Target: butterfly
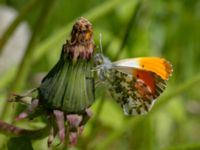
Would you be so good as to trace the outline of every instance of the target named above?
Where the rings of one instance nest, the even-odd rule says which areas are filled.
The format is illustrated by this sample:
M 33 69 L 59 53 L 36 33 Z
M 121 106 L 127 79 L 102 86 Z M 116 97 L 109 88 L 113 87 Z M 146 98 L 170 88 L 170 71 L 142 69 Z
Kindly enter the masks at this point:
M 125 115 L 139 115 L 146 114 L 151 109 L 153 105 L 156 100 L 164 90 L 166 87 L 166 82 L 172 74 L 173 70 L 172 66 L 170 62 L 162 58 L 158 57 L 145 57 L 125 59 L 114 62 L 112 62 L 106 57 L 101 53 L 97 53 L 94 58 L 95 63 L 98 76 L 100 81 L 107 83 L 110 92 L 112 96 L 116 101 L 116 102 L 120 104 L 123 109 Z

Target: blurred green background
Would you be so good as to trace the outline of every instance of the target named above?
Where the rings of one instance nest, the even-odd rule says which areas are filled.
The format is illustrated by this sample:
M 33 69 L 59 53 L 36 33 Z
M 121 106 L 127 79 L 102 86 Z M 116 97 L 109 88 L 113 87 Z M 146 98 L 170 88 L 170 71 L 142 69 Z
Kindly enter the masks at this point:
M 168 82 L 167 90 L 160 97 L 148 115 L 142 116 L 124 116 L 122 110 L 110 96 L 104 86 L 98 87 L 96 91 L 96 101 L 92 107 L 93 113 L 93 117 L 86 125 L 82 136 L 79 137 L 77 146 L 69 149 L 78 150 L 189 150 L 200 150 L 200 46 L 200 0 L 109 0 L 110 1 L 102 0 L 45 0 L 41 1 L 37 0 L 0 0 L 0 111 L 0 119 L 9 122 L 19 111 L 15 105 L 6 103 L 7 96 L 12 92 L 19 93 L 38 86 L 42 78 L 53 66 L 59 58 L 62 45 L 69 38 L 72 25 L 80 16 L 87 18 L 93 25 L 95 43 L 98 48 L 99 42 L 99 33 L 102 33 L 104 54 L 114 61 L 119 59 L 144 56 L 160 56 L 169 60 L 173 65 L 174 70 L 173 75 Z M 32 140 L 32 145 L 35 150 L 42 150 L 47 149 L 47 138 Z M 16 125 L 27 128 L 36 128 L 43 125 L 39 119 L 31 121 L 25 121 Z M 8 136 L 0 135 L 0 149 L 7 149 Z M 50 149 L 59 149 L 55 145 Z

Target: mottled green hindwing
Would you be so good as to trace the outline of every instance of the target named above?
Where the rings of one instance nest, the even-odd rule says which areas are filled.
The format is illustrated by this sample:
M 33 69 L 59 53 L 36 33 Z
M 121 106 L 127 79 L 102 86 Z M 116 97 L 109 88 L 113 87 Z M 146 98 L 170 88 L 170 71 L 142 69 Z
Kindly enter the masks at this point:
M 120 104 L 123 109 L 125 114 L 128 115 L 135 115 L 146 114 L 151 108 L 156 98 L 162 93 L 166 86 L 166 82 L 153 72 L 150 72 L 155 80 L 156 89 L 157 89 L 155 94 L 150 88 L 144 81 L 133 75 L 127 74 L 119 71 L 115 69 L 110 69 L 109 71 L 109 75 L 107 78 L 110 92 L 113 98 Z

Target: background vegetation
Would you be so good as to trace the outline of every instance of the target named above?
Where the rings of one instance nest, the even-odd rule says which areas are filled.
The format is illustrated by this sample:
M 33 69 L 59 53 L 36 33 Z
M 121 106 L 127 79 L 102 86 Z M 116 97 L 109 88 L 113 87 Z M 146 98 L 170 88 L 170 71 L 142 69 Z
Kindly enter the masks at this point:
M 166 90 L 163 95 L 159 98 L 152 110 L 148 115 L 142 116 L 124 116 L 122 110 L 110 96 L 103 86 L 99 87 L 96 91 L 96 101 L 92 108 L 94 114 L 92 118 L 85 127 L 83 135 L 79 138 L 77 146 L 69 149 L 80 150 L 151 150 L 176 150 L 189 149 L 191 150 L 200 149 L 200 96 L 199 92 L 200 88 L 200 0 L 126 0 L 87 0 L 83 1 L 79 0 L 62 0 L 58 1 L 54 0 L 45 0 L 41 1 L 37 0 L 0 0 L 0 5 L 5 5 L 13 8 L 17 10 L 18 16 L 14 23 L 7 28 L 6 33 L 1 36 L 0 49 L 0 54 L 3 53 L 3 48 L 8 42 L 9 37 L 11 37 L 17 26 L 23 21 L 27 22 L 30 28 L 31 33 L 31 37 L 24 55 L 21 59 L 19 64 L 15 64 L 0 75 L 0 119 L 8 122 L 12 122 L 12 118 L 20 111 L 15 105 L 6 103 L 7 96 L 12 92 L 21 92 L 39 85 L 42 76 L 49 71 L 59 58 L 62 44 L 69 38 L 69 33 L 75 20 L 81 16 L 85 17 L 93 23 L 95 41 L 98 46 L 99 42 L 99 33 L 103 34 L 103 47 L 105 55 L 112 60 L 142 56 L 160 56 L 166 58 L 173 64 L 174 70 L 172 78 L 168 81 L 168 85 Z M 16 123 L 18 126 L 35 129 L 43 125 L 40 119 L 32 121 L 25 121 L 20 123 Z M 35 150 L 42 150 L 47 149 L 47 138 L 32 140 L 32 145 Z M 0 137 L 0 149 L 7 149 L 7 145 L 9 137 L 2 134 Z M 14 45 L 12 55 L 15 55 L 16 47 Z M 12 143 L 8 148 L 13 149 Z M 12 60 L 8 55 L 6 59 Z M 52 149 L 58 149 L 55 145 Z

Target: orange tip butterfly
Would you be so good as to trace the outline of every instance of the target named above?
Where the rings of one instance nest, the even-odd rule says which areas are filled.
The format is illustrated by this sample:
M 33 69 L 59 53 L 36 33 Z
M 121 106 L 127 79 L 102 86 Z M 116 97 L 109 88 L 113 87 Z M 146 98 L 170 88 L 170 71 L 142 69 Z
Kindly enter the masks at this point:
M 100 45 L 101 53 L 96 54 L 94 59 L 99 80 L 104 82 L 108 84 L 109 90 L 112 96 L 116 101 L 116 102 L 120 104 L 123 109 L 125 115 L 139 115 L 146 114 L 152 107 L 155 101 L 160 95 L 166 87 L 166 82 L 171 75 L 173 71 L 172 66 L 169 61 L 159 57 L 145 57 L 125 59 L 114 62 L 111 62 L 108 58 L 104 56 L 102 52 L 101 39 L 101 33 L 100 35 Z

